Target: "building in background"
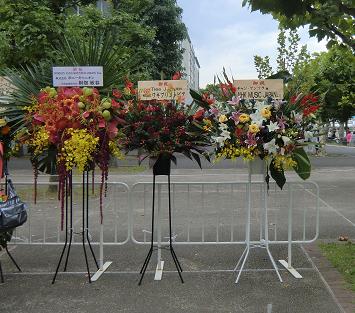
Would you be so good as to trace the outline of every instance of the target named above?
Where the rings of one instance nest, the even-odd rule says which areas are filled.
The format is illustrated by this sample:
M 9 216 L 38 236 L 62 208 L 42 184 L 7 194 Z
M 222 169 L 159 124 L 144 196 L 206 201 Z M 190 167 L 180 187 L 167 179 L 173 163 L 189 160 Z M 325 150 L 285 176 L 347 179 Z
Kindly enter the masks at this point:
M 181 47 L 184 49 L 182 65 L 184 74 L 183 77 L 184 79 L 188 80 L 189 84 L 189 88 L 197 90 L 199 89 L 199 73 L 200 65 L 194 51 L 191 41 L 190 37 L 189 36 L 181 42 Z

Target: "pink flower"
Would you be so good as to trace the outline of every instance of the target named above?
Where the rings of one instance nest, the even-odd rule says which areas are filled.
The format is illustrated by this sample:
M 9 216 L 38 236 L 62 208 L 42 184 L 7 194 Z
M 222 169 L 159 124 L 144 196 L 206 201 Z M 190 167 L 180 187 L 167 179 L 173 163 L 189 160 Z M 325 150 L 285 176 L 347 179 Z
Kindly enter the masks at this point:
M 241 111 L 236 111 L 238 112 L 233 112 L 231 117 L 229 118 L 232 119 L 234 121 L 236 125 L 239 123 L 239 118 L 242 113 L 239 112 Z
M 215 107 L 214 107 L 210 109 L 209 112 L 216 117 L 218 116 L 219 112 L 219 110 Z
M 81 115 L 85 118 L 88 118 L 90 116 L 90 112 L 86 111 Z
M 109 139 L 114 139 L 117 135 L 118 133 L 117 122 L 115 121 L 109 123 L 108 132 Z
M 285 130 L 286 125 L 287 125 L 285 117 L 283 115 L 279 118 L 280 117 L 277 117 L 277 121 L 279 128 L 283 130 L 284 128 Z
M 238 97 L 234 96 L 233 96 L 231 101 L 227 101 L 228 104 L 235 105 L 239 105 L 239 103 L 241 99 L 238 95 Z
M 99 128 L 105 128 L 106 127 L 106 123 L 104 119 L 100 119 L 98 124 Z
M 37 113 L 36 114 L 35 113 L 33 117 L 34 119 L 33 123 L 38 125 L 44 122 L 44 120 L 42 116 Z
M 245 143 L 248 144 L 248 147 L 252 147 L 257 145 L 257 140 L 256 142 L 255 134 L 248 132 L 247 136 L 247 140 L 245 140 Z

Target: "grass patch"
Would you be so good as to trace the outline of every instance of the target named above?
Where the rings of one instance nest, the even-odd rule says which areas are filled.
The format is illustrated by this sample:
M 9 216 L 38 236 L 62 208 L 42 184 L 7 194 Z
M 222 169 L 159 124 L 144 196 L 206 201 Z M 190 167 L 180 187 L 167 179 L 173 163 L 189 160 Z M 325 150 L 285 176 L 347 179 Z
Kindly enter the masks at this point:
M 355 292 L 355 244 L 349 241 L 345 243 L 330 243 L 326 244 L 324 243 L 320 244 L 320 248 L 325 256 L 332 264 L 343 276 L 347 284 L 350 289 Z

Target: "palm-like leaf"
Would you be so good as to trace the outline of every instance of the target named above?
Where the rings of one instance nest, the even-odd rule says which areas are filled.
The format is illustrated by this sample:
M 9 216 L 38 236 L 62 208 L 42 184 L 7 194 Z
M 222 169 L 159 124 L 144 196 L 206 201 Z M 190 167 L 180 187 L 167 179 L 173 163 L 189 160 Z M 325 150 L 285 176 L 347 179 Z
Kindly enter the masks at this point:
M 21 67 L 18 69 L 3 69 L 0 73 L 15 89 L 8 95 L 0 97 L 0 107 L 3 107 L 2 115 L 6 116 L 11 127 L 11 132 L 12 134 L 16 132 L 24 126 L 24 121 L 25 107 L 31 104 L 34 96 L 36 96 L 43 87 L 51 84 L 51 74 L 49 66 L 45 65 L 36 65 L 32 64 Z
M 61 63 L 71 66 L 103 66 L 103 76 L 104 85 L 101 90 L 101 92 L 107 92 L 115 85 L 121 85 L 125 77 L 130 73 L 139 71 L 139 64 L 143 63 L 141 58 L 138 53 L 133 57 L 130 53 L 130 48 L 122 41 L 118 47 L 117 43 L 117 37 L 111 30 L 101 32 L 95 32 L 88 36 L 87 40 L 79 40 L 75 37 L 71 38 L 64 38 L 64 41 L 57 47 L 57 51 L 61 59 Z

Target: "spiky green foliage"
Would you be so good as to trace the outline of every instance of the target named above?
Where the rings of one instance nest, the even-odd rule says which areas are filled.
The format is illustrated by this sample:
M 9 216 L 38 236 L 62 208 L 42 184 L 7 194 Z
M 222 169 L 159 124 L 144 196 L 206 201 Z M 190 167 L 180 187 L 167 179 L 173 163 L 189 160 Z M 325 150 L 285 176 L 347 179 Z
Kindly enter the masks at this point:
M 116 43 L 115 34 L 109 30 L 105 31 L 96 31 L 89 35 L 85 40 L 75 37 L 67 38 L 65 37 L 62 43 L 57 46 L 57 52 L 59 56 L 61 64 L 69 66 L 103 66 L 104 78 L 103 76 L 104 85 L 100 91 L 103 92 L 107 92 L 111 87 L 122 83 L 127 75 L 139 71 L 143 56 L 136 54 L 134 58 L 130 56 L 130 49 L 123 41 L 119 47 Z
M 14 90 L 8 95 L 0 97 L 0 107 L 4 108 L 2 115 L 6 116 L 8 122 L 11 127 L 11 133 L 13 134 L 20 130 L 24 125 L 24 121 L 25 107 L 31 105 L 33 97 L 35 97 L 43 87 L 51 84 L 51 75 L 49 66 L 44 64 L 40 65 L 33 64 L 20 67 L 21 68 L 4 69 L 0 71 L 0 75 L 4 76 L 7 81 L 14 87 Z

